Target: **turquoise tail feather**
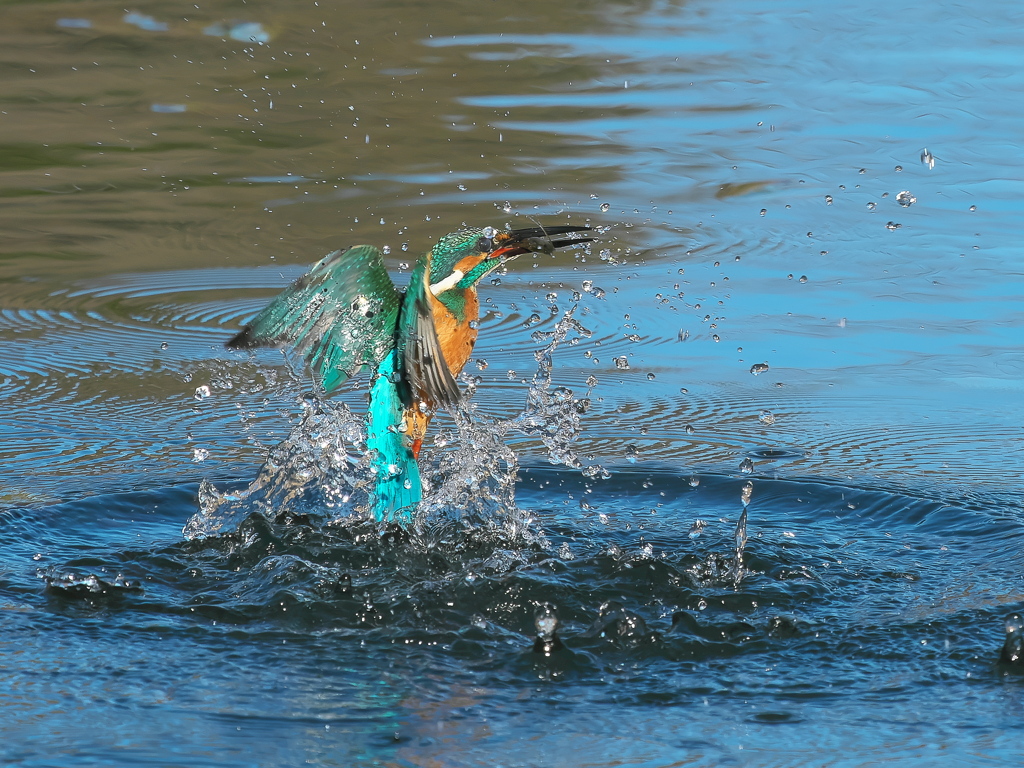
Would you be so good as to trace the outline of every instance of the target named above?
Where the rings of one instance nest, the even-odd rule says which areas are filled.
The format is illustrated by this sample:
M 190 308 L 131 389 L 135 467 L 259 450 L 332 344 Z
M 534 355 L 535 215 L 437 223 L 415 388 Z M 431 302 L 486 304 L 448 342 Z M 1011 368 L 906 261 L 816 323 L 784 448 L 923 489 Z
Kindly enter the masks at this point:
M 398 353 L 392 350 L 379 364 L 370 391 L 370 404 L 367 416 L 368 449 L 373 452 L 372 465 L 376 477 L 372 506 L 375 521 L 411 523 L 416 505 L 422 498 L 421 481 L 418 466 L 406 437 L 400 428 L 404 410 L 396 385 L 396 367 Z

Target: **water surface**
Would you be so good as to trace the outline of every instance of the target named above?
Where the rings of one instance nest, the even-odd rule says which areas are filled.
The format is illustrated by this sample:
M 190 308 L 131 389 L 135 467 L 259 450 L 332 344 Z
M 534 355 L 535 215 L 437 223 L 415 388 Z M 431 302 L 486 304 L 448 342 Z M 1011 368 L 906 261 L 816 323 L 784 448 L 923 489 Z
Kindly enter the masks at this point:
M 0 452 L 5 470 L 0 486 L 1 758 L 11 765 L 721 765 L 1014 764 L 1019 752 L 1020 677 L 996 665 L 1004 615 L 1022 609 L 1022 270 L 1020 263 L 1023 11 L 1014 3 L 862 3 L 846 8 L 796 2 L 521 3 L 213 4 L 6 3 L 0 11 Z M 331 249 L 366 242 L 389 247 L 388 264 L 400 278 L 435 238 L 462 225 L 529 226 L 527 217 L 601 227 L 593 249 L 522 260 L 485 287 L 473 419 L 503 438 L 478 449 L 519 479 L 512 508 L 499 476 L 491 516 L 443 515 L 409 539 L 320 506 L 312 483 L 294 504 L 240 510 L 212 537 L 183 532 L 200 509 L 200 483 L 239 493 L 299 422 L 310 383 L 278 353 L 228 353 L 222 343 L 274 293 Z M 590 399 L 573 446 L 580 467 L 550 463 L 550 445 L 519 427 L 546 334 L 572 305 L 585 329 L 554 351 L 551 385 Z M 564 650 L 534 654 L 534 613 L 542 602 L 557 606 Z M 441 468 L 473 436 L 443 417 L 430 459 Z M 748 540 L 737 572 L 734 532 L 747 495 Z M 355 387 L 336 398 L 358 412 L 364 395 Z

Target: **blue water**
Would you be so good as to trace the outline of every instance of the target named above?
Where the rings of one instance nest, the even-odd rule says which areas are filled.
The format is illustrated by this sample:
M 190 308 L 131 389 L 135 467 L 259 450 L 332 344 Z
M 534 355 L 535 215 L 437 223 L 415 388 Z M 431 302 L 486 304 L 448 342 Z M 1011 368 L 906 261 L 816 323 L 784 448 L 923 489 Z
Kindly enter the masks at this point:
M 0 460 L 0 763 L 21 766 L 715 766 L 1018 765 L 1022 752 L 1021 669 L 999 662 L 1006 615 L 1024 610 L 1024 432 L 1020 238 L 1024 193 L 1019 128 L 1024 117 L 1024 10 L 1016 3 L 915 3 L 599 2 L 561 7 L 525 0 L 516 4 L 232 5 L 5 3 L 0 15 Z M 275 293 L 331 249 L 362 242 L 384 246 L 399 283 L 428 243 L 462 224 L 530 226 L 528 219 L 599 227 L 592 250 L 520 259 L 485 286 L 471 412 L 438 416 L 425 467 L 434 484 L 429 519 L 413 532 L 377 528 L 360 519 L 361 489 L 341 500 L 359 458 L 358 416 L 365 396 L 354 386 L 327 405 L 309 400 L 310 380 L 277 352 L 228 352 L 222 344 Z M 582 327 L 552 353 L 551 381 L 534 376 L 548 336 L 570 306 Z M 549 603 L 559 619 L 558 640 L 537 641 L 536 612 Z M 537 392 L 562 404 L 537 416 Z

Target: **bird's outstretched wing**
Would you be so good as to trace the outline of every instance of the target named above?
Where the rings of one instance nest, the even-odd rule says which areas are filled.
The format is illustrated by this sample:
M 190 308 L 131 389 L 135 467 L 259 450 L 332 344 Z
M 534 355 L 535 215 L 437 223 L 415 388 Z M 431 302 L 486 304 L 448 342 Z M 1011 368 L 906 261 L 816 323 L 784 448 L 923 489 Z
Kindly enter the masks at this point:
M 432 409 L 456 404 L 460 397 L 460 392 L 443 354 L 435 326 L 428 287 L 426 265 L 422 263 L 414 270 L 402 308 L 398 333 L 398 351 L 402 374 L 402 381 L 399 393 L 406 408 L 414 408 L 420 401 Z
M 318 376 L 325 391 L 329 393 L 364 366 L 375 368 L 394 345 L 400 298 L 386 270 L 381 253 L 375 246 L 361 245 L 328 254 L 307 273 L 279 295 L 225 346 L 232 348 L 291 345 L 305 358 L 310 367 Z

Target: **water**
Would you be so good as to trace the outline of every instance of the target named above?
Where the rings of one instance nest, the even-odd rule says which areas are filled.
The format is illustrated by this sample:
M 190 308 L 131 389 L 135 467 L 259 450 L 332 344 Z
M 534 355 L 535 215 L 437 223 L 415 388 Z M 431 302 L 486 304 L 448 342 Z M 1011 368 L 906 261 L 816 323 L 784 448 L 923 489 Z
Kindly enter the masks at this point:
M 1020 644 L 1022 519 L 1021 215 L 1021 11 L 1016 4 L 897 3 L 605 2 L 558 8 L 527 0 L 515 4 L 235 5 L 8 3 L 0 13 L 0 232 L 0 542 L 0 763 L 23 766 L 560 765 L 986 765 L 1019 763 Z M 433 504 L 423 525 L 407 533 L 361 522 L 360 390 L 318 405 L 294 359 L 224 351 L 222 343 L 276 291 L 331 249 L 368 241 L 384 248 L 400 283 L 427 242 L 462 225 L 526 226 L 527 217 L 602 228 L 591 252 L 522 257 L 486 284 L 469 410 L 438 418 L 429 449 Z M 575 304 L 571 333 L 546 357 L 557 324 Z

